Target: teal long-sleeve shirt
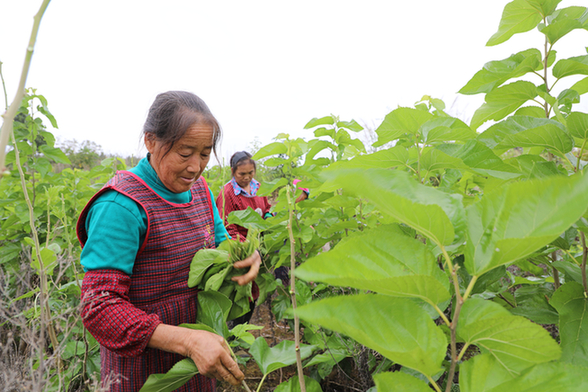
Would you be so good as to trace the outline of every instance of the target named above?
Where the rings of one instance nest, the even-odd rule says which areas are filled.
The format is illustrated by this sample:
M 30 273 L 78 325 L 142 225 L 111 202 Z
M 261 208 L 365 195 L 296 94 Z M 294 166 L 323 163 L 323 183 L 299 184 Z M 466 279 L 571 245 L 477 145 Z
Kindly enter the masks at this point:
M 117 269 L 131 276 L 137 253 L 144 241 L 148 222 L 145 210 L 137 203 L 128 197 L 114 190 L 108 190 L 98 197 L 90 207 L 85 224 L 88 237 L 81 254 L 81 263 L 85 271 L 101 269 Z M 136 167 L 129 170 L 139 177 L 160 196 L 170 202 L 180 204 L 191 202 L 191 191 L 180 193 L 174 193 L 167 189 L 161 181 L 147 159 L 143 158 Z M 210 195 L 212 202 L 215 231 L 215 242 L 217 246 L 222 242 L 230 237 L 221 219 L 211 190 Z

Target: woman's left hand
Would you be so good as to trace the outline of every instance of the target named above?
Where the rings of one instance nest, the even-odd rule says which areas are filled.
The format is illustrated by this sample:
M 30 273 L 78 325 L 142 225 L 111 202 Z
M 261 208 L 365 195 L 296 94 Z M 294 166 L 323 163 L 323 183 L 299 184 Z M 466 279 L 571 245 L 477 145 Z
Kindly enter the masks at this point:
M 249 267 L 249 271 L 241 276 L 236 276 L 231 279 L 242 286 L 253 281 L 256 278 L 259 271 L 261 262 L 261 258 L 257 250 L 251 255 L 251 256 L 241 261 L 236 262 L 232 265 L 236 268 L 245 268 Z

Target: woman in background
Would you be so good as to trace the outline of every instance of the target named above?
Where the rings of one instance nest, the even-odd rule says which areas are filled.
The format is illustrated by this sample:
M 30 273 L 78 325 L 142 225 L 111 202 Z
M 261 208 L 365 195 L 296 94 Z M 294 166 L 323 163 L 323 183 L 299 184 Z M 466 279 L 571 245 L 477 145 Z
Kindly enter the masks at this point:
M 232 178 L 224 187 L 221 194 L 217 197 L 216 202 L 217 207 L 231 237 L 238 238 L 241 242 L 245 241 L 248 231 L 246 228 L 233 224 L 227 225 L 227 217 L 231 211 L 235 211 L 246 210 L 249 206 L 264 218 L 264 219 L 272 215 L 270 211 L 271 206 L 266 197 L 257 196 L 257 192 L 261 184 L 254 177 L 256 173 L 256 164 L 250 153 L 244 151 L 240 151 L 232 155 L 230 162 Z

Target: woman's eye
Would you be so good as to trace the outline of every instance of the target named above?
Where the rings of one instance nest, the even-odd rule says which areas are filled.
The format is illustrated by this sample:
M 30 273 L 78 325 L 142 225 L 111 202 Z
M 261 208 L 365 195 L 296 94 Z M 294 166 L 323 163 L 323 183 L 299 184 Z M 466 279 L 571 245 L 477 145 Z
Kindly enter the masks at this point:
M 178 154 L 183 158 L 188 158 L 190 155 L 191 154 Z

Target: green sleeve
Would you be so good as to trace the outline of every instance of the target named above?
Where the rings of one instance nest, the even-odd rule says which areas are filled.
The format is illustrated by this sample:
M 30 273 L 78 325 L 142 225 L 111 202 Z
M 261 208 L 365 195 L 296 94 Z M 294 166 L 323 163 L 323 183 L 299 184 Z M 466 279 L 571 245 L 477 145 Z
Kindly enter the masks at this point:
M 147 226 L 147 217 L 145 211 L 133 200 L 113 190 L 109 190 L 100 196 L 91 206 L 86 220 L 86 227 L 88 238 L 81 254 L 81 263 L 85 271 L 101 269 L 117 269 L 131 276 L 137 253 L 145 237 Z
M 216 203 L 213 201 L 215 200 L 212 192 L 209 188 L 212 203 L 215 232 L 215 246 L 219 246 L 219 244 L 227 239 L 232 239 L 228 233 L 220 216 Z

